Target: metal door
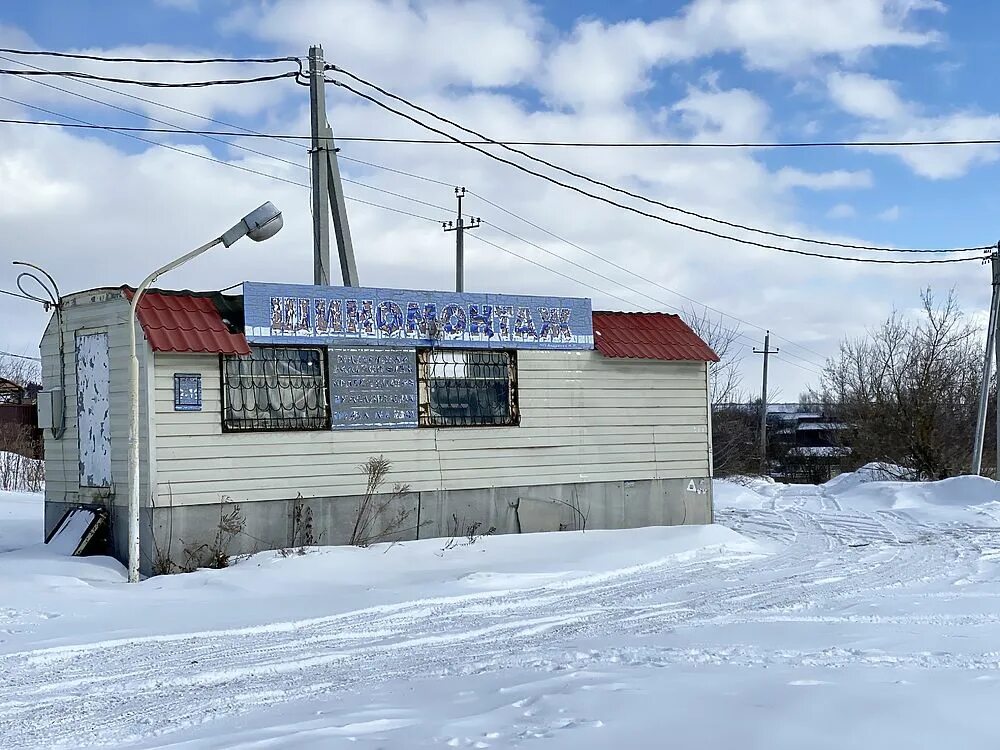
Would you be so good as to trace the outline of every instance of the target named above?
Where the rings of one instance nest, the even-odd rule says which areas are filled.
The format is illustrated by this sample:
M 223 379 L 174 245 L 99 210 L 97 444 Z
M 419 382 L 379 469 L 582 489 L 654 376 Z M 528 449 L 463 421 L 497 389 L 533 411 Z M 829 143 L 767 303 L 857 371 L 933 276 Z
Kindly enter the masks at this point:
M 110 383 L 109 342 L 107 333 L 76 335 L 76 373 L 80 487 L 110 487 L 112 479 L 111 462 Z

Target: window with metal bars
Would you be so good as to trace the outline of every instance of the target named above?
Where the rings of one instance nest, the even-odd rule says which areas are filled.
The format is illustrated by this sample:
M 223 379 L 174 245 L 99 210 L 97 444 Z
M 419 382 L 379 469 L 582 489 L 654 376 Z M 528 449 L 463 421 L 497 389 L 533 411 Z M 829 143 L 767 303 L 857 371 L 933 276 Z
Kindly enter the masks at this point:
M 260 431 L 321 430 L 330 428 L 330 414 L 324 349 L 282 346 L 252 346 L 249 356 L 222 356 L 223 431 Z
M 516 353 L 512 351 L 470 350 L 418 350 L 419 378 L 419 422 L 421 426 L 443 427 L 452 426 L 492 426 L 515 425 L 519 423 L 517 398 Z

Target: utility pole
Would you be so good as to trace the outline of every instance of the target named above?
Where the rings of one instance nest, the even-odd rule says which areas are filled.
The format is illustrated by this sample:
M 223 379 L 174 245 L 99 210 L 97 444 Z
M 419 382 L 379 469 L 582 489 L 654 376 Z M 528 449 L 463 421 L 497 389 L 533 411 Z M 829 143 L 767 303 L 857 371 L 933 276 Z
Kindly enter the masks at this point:
M 763 354 L 760 430 L 760 473 L 765 476 L 768 474 L 767 461 L 767 408 L 768 404 L 767 387 L 769 355 L 779 353 L 779 349 L 770 349 L 769 343 L 770 335 L 768 330 L 765 334 L 764 350 L 753 349 L 754 354 Z
M 330 212 L 333 216 L 333 229 L 338 249 L 343 286 L 358 286 L 358 277 L 333 133 L 328 121 L 325 103 L 325 67 L 322 45 L 316 45 L 309 48 L 309 72 L 311 144 L 310 153 L 314 258 L 314 285 L 330 285 Z
M 981 472 L 985 438 L 986 419 L 988 408 L 989 390 L 994 352 L 994 346 L 997 346 L 997 353 L 1000 358 L 1000 347 L 997 343 L 997 330 L 1000 325 L 1000 243 L 983 262 L 990 261 L 992 268 L 992 290 L 990 314 L 987 332 L 987 340 L 983 366 L 974 445 L 970 473 L 978 476 Z M 998 458 L 997 466 L 1000 467 L 1000 419 L 998 419 Z M 998 405 L 1000 405 L 1000 396 L 998 396 Z
M 456 222 L 448 221 L 443 223 L 443 231 L 456 231 L 456 292 L 464 292 L 464 230 L 480 227 L 481 221 L 479 217 L 470 217 L 469 223 L 464 222 L 462 210 L 462 200 L 466 193 L 466 187 L 455 187 L 455 193 L 458 203 L 457 218 Z

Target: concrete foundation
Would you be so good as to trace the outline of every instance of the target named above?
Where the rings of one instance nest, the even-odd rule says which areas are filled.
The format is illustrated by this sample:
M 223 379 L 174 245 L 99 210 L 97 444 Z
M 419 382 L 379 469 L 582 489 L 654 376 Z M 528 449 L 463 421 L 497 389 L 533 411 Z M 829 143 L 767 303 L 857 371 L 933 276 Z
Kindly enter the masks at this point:
M 395 498 L 376 496 L 375 503 L 382 511 L 373 515 L 367 536 L 383 541 L 403 541 L 421 538 L 463 537 L 478 523 L 478 533 L 520 533 L 588 529 L 613 529 L 660 525 L 705 524 L 713 522 L 711 483 L 706 477 L 692 478 L 579 483 L 552 485 L 413 492 Z M 358 517 L 359 497 L 351 496 L 245 502 L 238 505 L 244 523 L 241 533 L 221 532 L 227 554 L 238 555 L 307 544 L 340 545 L 349 543 Z M 232 504 L 144 508 L 141 523 L 142 573 L 163 572 L 167 559 L 178 569 L 205 562 L 217 544 L 221 520 L 235 509 Z M 113 556 L 125 560 L 128 510 L 123 506 L 112 506 Z M 72 503 L 46 502 L 45 521 L 47 533 Z

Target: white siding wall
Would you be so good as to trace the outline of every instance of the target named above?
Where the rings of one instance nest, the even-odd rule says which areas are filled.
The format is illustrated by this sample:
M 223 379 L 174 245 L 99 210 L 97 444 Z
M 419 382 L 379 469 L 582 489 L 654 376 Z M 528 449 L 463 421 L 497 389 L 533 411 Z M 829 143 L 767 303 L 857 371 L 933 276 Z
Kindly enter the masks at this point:
M 54 439 L 50 430 L 45 430 L 46 500 L 53 502 L 87 502 L 113 495 L 115 505 L 127 504 L 128 376 L 128 334 L 129 306 L 118 290 L 100 290 L 68 296 L 65 302 L 63 317 L 65 344 L 65 386 L 66 432 L 60 440 Z M 108 334 L 110 362 L 111 488 L 80 488 L 75 336 L 103 332 Z M 43 388 L 48 389 L 59 387 L 59 343 L 57 319 L 54 313 L 41 342 Z M 143 485 L 142 496 L 147 497 L 149 452 L 146 437 L 149 433 L 145 412 L 140 412 L 140 477 Z M 146 366 L 148 348 L 140 335 L 139 355 L 141 374 Z M 144 378 L 140 376 L 140 410 L 145 402 Z
M 408 483 L 413 490 L 454 489 L 636 479 L 704 477 L 709 475 L 708 409 L 705 364 L 609 359 L 596 352 L 518 352 L 520 427 L 416 429 L 357 431 L 222 433 L 219 358 L 214 355 L 156 354 L 155 363 L 156 478 L 158 486 L 158 505 L 216 503 L 222 494 L 238 501 L 350 495 L 364 491 L 364 477 L 356 468 L 370 456 L 383 454 L 394 463 L 388 482 Z M 202 373 L 204 408 L 200 413 L 173 411 L 173 373 Z

